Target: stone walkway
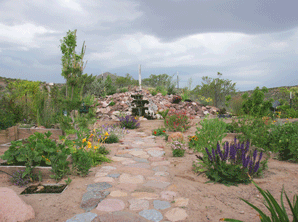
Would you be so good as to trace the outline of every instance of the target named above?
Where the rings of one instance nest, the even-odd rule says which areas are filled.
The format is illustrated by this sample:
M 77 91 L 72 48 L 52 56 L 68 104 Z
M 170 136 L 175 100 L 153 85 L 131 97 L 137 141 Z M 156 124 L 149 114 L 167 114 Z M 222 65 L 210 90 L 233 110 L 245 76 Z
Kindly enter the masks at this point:
M 113 162 L 105 166 L 100 167 L 95 176 L 94 180 L 94 184 L 89 184 L 85 193 L 82 198 L 81 207 L 87 212 L 85 213 L 76 215 L 65 222 L 105 222 L 135 222 L 158 221 L 184 221 L 187 217 L 187 212 L 183 209 L 188 203 L 188 199 L 178 196 L 175 185 L 171 184 L 171 176 L 167 171 L 170 164 L 164 157 L 165 151 L 157 145 L 153 136 L 146 136 L 145 133 L 131 131 L 124 139 L 116 153 L 112 158 Z

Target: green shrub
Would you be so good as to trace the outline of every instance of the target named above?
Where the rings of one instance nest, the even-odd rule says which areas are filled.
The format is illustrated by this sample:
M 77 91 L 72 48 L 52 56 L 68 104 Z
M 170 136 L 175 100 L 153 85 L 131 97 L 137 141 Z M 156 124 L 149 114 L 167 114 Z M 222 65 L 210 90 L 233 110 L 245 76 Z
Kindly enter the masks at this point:
M 157 91 L 156 90 L 152 90 L 151 93 L 152 97 L 153 96 L 157 95 Z
M 280 125 L 274 125 L 272 128 L 270 136 L 270 147 L 273 152 L 277 152 L 278 154 L 278 159 L 281 160 L 286 160 L 294 162 L 298 162 L 298 151 L 297 147 L 298 141 L 298 124 L 296 123 L 291 123 L 290 122 Z
M 15 125 L 15 118 L 13 113 L 9 112 L 6 112 L 5 109 L 3 113 L 1 110 L 0 115 L 0 130 L 4 130 Z
M 243 114 L 242 105 L 243 107 L 243 101 L 244 101 L 242 97 L 238 96 L 234 97 L 233 96 L 229 103 L 229 108 L 230 108 L 232 113 L 237 116 L 239 116 Z
M 188 118 L 185 112 L 177 112 L 177 111 L 174 113 L 169 113 L 164 120 L 164 122 L 165 128 L 169 130 L 170 131 L 174 131 L 174 132 L 178 131 L 183 132 L 190 128 L 190 124 L 189 123 Z
M 80 176 L 86 176 L 90 173 L 90 169 L 92 166 L 92 158 L 88 152 L 83 149 L 77 149 L 77 151 L 72 153 L 71 155 L 73 162 L 73 170 L 74 168 L 79 175 L 80 173 Z
M 128 88 L 125 87 L 120 89 L 120 93 L 123 93 L 128 92 Z
M 61 152 L 56 155 L 57 156 L 52 156 L 50 157 L 51 165 L 52 167 L 51 172 L 55 174 L 49 176 L 57 181 L 56 182 L 60 181 L 64 176 L 70 173 L 70 169 L 68 165 L 69 165 L 69 161 L 66 161 L 67 157 L 66 153 L 62 152 Z
M 104 146 L 102 146 L 100 147 L 94 151 L 92 150 L 88 151 L 88 153 L 92 161 L 92 166 L 94 167 L 98 165 L 103 163 L 104 162 L 111 162 L 111 160 L 104 155 L 109 154 L 109 152 L 110 151 L 106 150 Z
M 242 109 L 244 113 L 249 115 L 251 116 L 260 117 L 267 116 L 270 112 L 270 108 L 272 107 L 272 103 L 273 99 L 272 99 L 265 101 L 265 93 L 269 92 L 267 91 L 269 90 L 265 87 L 263 87 L 260 91 L 259 87 L 256 87 L 251 96 L 248 96 L 248 93 L 243 94 L 242 97 L 244 101 L 243 104 Z
M 166 129 L 164 128 L 160 128 L 156 129 L 152 131 L 152 135 L 157 136 L 166 136 L 167 134 L 166 133 Z
M 207 147 L 210 152 L 211 148 L 216 146 L 219 141 L 220 144 L 222 140 L 226 135 L 226 123 L 221 120 L 217 119 L 219 118 L 216 118 L 212 119 L 203 119 L 200 123 L 201 127 L 203 128 L 197 127 L 197 131 L 195 132 L 195 136 L 196 140 L 193 139 L 193 140 L 189 142 L 189 146 L 190 148 L 194 148 L 196 151 L 201 152 Z
M 107 139 L 105 139 L 105 143 L 109 144 L 114 143 L 118 143 L 119 141 L 119 139 L 117 135 L 112 133 L 108 135 Z

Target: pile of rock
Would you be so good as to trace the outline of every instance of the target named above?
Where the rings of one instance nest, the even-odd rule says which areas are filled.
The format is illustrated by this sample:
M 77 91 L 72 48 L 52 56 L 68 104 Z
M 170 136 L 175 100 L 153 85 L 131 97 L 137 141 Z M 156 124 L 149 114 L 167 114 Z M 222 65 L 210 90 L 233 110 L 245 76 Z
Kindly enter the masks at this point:
M 134 90 L 128 92 L 122 93 L 118 93 L 102 98 L 97 98 L 98 105 L 96 108 L 96 113 L 98 118 L 102 120 L 118 120 L 118 116 L 122 113 L 125 113 L 126 115 L 130 115 L 133 107 L 132 101 L 134 100 L 131 95 L 139 94 L 143 94 L 143 100 L 148 100 L 149 104 L 144 105 L 149 108 L 148 111 L 154 119 L 163 118 L 158 114 L 158 111 L 163 111 L 169 109 L 171 113 L 177 111 L 181 112 L 185 112 L 189 117 L 201 118 L 208 114 L 215 115 L 219 110 L 218 108 L 211 106 L 205 106 L 197 102 L 181 102 L 177 104 L 172 103 L 174 95 L 168 95 L 164 96 L 160 93 L 154 96 L 153 97 L 148 90 L 144 89 L 142 91 L 138 91 L 136 87 Z

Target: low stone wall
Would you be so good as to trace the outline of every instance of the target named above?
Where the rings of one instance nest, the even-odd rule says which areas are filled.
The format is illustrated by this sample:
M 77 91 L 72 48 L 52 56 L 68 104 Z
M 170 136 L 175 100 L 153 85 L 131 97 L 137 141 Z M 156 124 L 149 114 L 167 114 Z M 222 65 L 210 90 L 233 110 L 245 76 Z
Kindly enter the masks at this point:
M 29 128 L 30 129 L 24 128 L 18 128 L 16 125 L 5 130 L 0 131 L 0 144 L 3 144 L 22 139 L 25 139 L 36 132 L 43 133 L 50 131 L 52 132 L 52 135 L 49 137 L 52 139 L 58 140 L 60 135 L 62 135 L 62 130 L 58 129 L 47 129 Z

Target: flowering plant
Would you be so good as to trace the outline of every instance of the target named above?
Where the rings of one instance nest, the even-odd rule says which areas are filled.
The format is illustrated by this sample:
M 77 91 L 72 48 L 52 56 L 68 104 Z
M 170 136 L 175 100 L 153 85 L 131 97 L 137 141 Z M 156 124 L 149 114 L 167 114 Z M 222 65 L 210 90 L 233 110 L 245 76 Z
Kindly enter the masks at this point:
M 182 97 L 178 95 L 174 95 L 172 101 L 172 103 L 178 104 L 182 99 Z
M 24 177 L 22 176 L 25 171 L 26 170 L 19 170 L 14 172 L 10 179 L 11 184 L 22 187 L 23 186 L 27 185 L 30 181 L 30 179 L 29 175 L 27 175 Z
M 188 115 L 187 117 L 186 112 L 177 112 L 176 110 L 176 112 L 168 114 L 164 120 L 165 127 L 170 131 L 174 131 L 174 132 L 178 131 L 183 132 L 191 127 L 188 120 Z
M 174 158 L 175 157 L 180 157 L 184 156 L 185 151 L 187 150 L 187 146 L 185 146 L 185 144 L 179 141 L 173 141 L 171 144 L 171 146 Z
M 159 128 L 157 129 L 156 129 L 152 131 L 152 135 L 157 136 L 167 136 L 166 131 L 166 129 L 164 128 Z
M 121 127 L 120 124 L 108 125 L 109 124 L 105 125 L 105 124 L 103 125 L 97 129 L 96 130 L 94 129 L 95 134 L 94 132 L 95 139 L 99 142 L 112 143 L 116 143 L 120 141 L 118 140 L 124 136 L 124 135 L 128 133 L 128 131 L 124 128 L 126 127 Z
M 219 182 L 229 186 L 230 185 L 237 185 L 238 183 L 242 183 L 247 184 L 251 182 L 250 177 L 257 176 L 261 174 L 261 172 L 265 167 L 268 160 L 260 162 L 262 158 L 263 153 L 261 151 L 257 162 L 257 150 L 255 149 L 253 153 L 252 157 L 248 154 L 249 148 L 249 141 L 247 141 L 246 145 L 243 143 L 236 143 L 236 136 L 234 142 L 231 146 L 227 141 L 223 147 L 223 151 L 222 151 L 218 142 L 216 150 L 212 148 L 211 154 L 206 147 L 203 158 L 197 156 L 201 161 L 202 159 L 201 165 L 207 168 L 206 175 L 211 181 Z M 259 170 L 260 164 L 263 166 Z
M 136 117 L 134 117 L 130 115 L 126 115 L 125 117 L 119 117 L 120 123 L 121 126 L 126 128 L 129 129 L 134 129 L 139 127 L 140 125 L 139 121 L 138 123 L 138 118 Z

